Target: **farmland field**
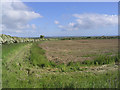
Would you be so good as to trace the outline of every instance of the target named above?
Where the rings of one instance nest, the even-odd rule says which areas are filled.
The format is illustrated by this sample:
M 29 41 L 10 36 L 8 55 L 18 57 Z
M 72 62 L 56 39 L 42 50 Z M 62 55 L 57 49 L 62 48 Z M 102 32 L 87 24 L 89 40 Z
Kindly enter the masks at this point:
M 67 2 L 62 1 L 58 0 L 53 2 L 52 0 L 46 1 L 42 0 L 38 1 L 30 0 L 1 0 L 0 6 L 2 14 L 1 14 L 0 32 L 1 30 L 0 37 L 0 48 L 1 46 L 0 53 L 1 69 L 0 73 L 1 77 L 0 85 L 1 89 L 19 89 L 17 88 L 26 89 L 47 89 L 51 88 L 56 89 L 68 88 L 69 89 L 73 88 L 78 89 L 100 88 L 112 89 L 110 88 L 120 89 L 120 45 L 119 41 L 120 37 L 119 26 L 119 22 L 118 18 L 120 12 L 118 12 L 120 8 L 119 7 L 120 3 L 116 2 L 107 2 L 107 0 L 104 2 L 98 1 L 100 2 L 92 1 L 82 2 L 78 0 Z
M 46 55 L 48 58 L 48 60 L 51 60 L 57 62 L 66 63 L 72 61 L 76 62 L 76 61 L 93 60 L 96 56 L 100 55 L 104 55 L 113 56 L 117 55 L 118 51 L 118 41 L 117 39 L 111 40 L 113 39 L 107 39 L 102 40 L 73 40 L 57 41 L 48 41 L 44 43 L 38 45 L 41 47 L 45 50 L 46 50 Z
M 96 40 L 98 39 L 91 40 L 87 40 L 81 39 L 83 40 L 67 40 L 47 41 L 43 41 L 35 43 L 23 43 L 7 44 L 3 45 L 3 52 L 2 56 L 3 60 L 2 65 L 3 70 L 2 75 L 3 87 L 6 88 L 117 88 L 119 83 L 118 76 L 118 65 L 115 63 L 119 61 L 117 56 L 118 54 L 118 40 L 116 39 L 106 39 Z M 9 51 L 8 49 L 9 46 Z

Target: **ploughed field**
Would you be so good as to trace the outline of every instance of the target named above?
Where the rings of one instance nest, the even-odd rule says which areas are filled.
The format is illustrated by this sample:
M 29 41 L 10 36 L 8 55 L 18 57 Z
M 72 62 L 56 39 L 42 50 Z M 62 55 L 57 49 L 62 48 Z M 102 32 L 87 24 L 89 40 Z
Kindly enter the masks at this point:
M 39 46 L 43 48 L 45 51 L 46 49 L 46 55 L 48 59 L 48 60 L 53 61 L 57 63 L 68 63 L 72 61 L 73 62 L 79 62 L 77 61 L 81 62 L 87 60 L 93 60 L 97 58 L 97 57 L 101 55 L 104 56 L 116 56 L 118 52 L 118 40 L 116 39 L 105 39 L 101 40 L 97 39 L 99 40 L 95 39 L 97 40 L 70 40 L 54 41 L 49 41 L 39 44 Z
M 118 76 L 118 65 L 119 59 L 117 55 L 118 55 L 118 40 L 116 39 L 100 39 L 102 40 L 94 39 L 85 40 L 81 39 L 83 40 L 68 40 L 46 41 L 34 42 L 23 43 L 3 44 L 2 47 L 2 84 L 3 88 L 118 88 L 119 83 Z

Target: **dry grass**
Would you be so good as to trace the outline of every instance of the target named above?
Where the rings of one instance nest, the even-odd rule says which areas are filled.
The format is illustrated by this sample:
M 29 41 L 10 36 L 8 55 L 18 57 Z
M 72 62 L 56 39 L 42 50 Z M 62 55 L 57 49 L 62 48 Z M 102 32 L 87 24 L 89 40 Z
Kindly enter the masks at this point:
M 104 54 L 107 55 L 115 55 L 117 53 L 118 49 L 118 40 L 116 39 L 105 39 L 101 40 L 72 40 L 56 41 L 47 41 L 43 43 L 39 44 L 39 46 L 46 50 L 46 55 L 48 59 L 48 60 L 52 61 L 51 60 L 56 62 L 57 63 L 67 63 L 71 61 L 75 61 L 73 62 L 80 61 L 89 60 L 93 60 L 96 55 Z

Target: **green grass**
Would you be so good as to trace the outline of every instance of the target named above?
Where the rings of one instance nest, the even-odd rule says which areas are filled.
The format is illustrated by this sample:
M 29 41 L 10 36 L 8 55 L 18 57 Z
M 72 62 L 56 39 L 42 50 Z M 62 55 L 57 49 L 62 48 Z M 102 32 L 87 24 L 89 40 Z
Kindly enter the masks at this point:
M 97 55 L 99 56 L 96 56 L 94 60 L 86 60 L 82 62 L 82 64 L 87 65 L 100 65 L 109 64 L 117 62 L 119 62 L 119 60 L 118 55 L 114 56 L 101 55 Z
M 56 64 L 55 62 L 49 61 L 47 59 L 45 55 L 45 50 L 44 50 L 38 46 L 38 43 L 33 43 L 30 49 L 25 53 L 26 57 L 22 57 L 25 59 L 21 60 L 17 59 L 16 61 L 12 62 L 11 66 L 6 66 L 10 64 L 9 63 L 5 65 L 4 63 L 2 68 L 3 72 L 3 87 L 6 88 L 117 88 L 118 86 L 119 81 L 118 78 L 118 71 L 113 71 L 115 70 L 110 71 L 100 72 L 85 72 L 86 68 L 80 68 L 83 66 L 87 67 L 91 66 L 95 66 L 114 63 L 114 62 L 118 61 L 118 60 L 117 56 L 107 56 L 109 57 L 103 56 L 96 56 L 96 58 L 95 59 L 91 61 L 87 60 L 83 62 L 70 62 L 67 64 L 61 63 L 63 64 Z M 20 50 L 23 46 L 28 45 L 25 43 L 19 43 L 17 44 L 4 45 L 3 48 L 3 62 L 6 63 L 11 54 L 12 55 L 13 55 Z M 57 69 L 54 71 L 48 71 L 47 68 L 52 69 L 50 70 Z M 17 63 L 21 63 L 19 65 L 15 64 Z M 30 72 L 27 74 L 28 70 Z
M 114 72 L 110 73 L 106 73 L 102 74 L 98 73 L 97 74 L 91 73 L 70 73 L 58 74 L 44 75 L 43 78 L 42 77 L 40 81 L 42 81 L 41 84 L 42 84 L 41 87 L 44 88 L 56 88 L 54 87 L 61 88 L 103 88 L 107 87 L 105 88 L 117 87 L 118 83 L 117 79 L 118 80 L 116 77 L 118 76 L 117 73 L 117 72 L 112 73 Z
M 31 48 L 31 49 L 30 53 L 31 51 L 30 60 L 31 62 L 35 67 L 36 65 L 43 68 L 44 67 L 48 67 L 49 66 L 49 62 L 46 57 L 45 54 L 45 50 L 43 50 L 43 49 L 39 47 L 37 43 L 36 44 L 35 42 Z
M 63 64 L 55 64 L 54 62 L 54 67 L 57 68 L 61 69 L 58 71 L 65 72 L 79 71 L 81 71 L 86 70 L 80 67 L 83 66 L 83 67 L 90 66 L 99 66 L 109 64 L 115 64 L 115 62 L 119 62 L 120 58 L 119 60 L 118 56 L 110 56 L 98 55 L 100 56 L 96 56 L 94 60 L 87 60 L 80 62 L 70 62 L 67 64 L 61 63 Z
M 9 54 L 10 55 L 12 53 L 16 53 L 14 52 L 20 48 L 20 47 L 25 45 L 29 43 L 14 43 L 12 44 L 2 44 L 2 59 L 6 58 L 6 56 L 7 58 Z
M 5 87 L 9 86 L 7 87 L 17 88 L 15 87 L 24 88 L 34 88 L 32 87 L 37 88 L 117 88 L 118 86 L 119 81 L 118 80 L 118 72 L 112 71 L 114 72 L 98 73 L 83 73 L 85 72 L 81 73 L 80 72 L 70 73 L 46 73 L 48 74 L 44 73 L 39 73 L 40 77 L 35 77 L 35 74 L 29 75 L 29 76 L 25 78 L 24 76 L 21 76 L 21 78 L 22 79 L 16 79 L 19 78 L 20 78 L 19 76 L 16 77 L 16 74 L 14 74 L 10 72 L 9 76 L 5 76 L 10 80 L 7 81 L 2 84 L 4 85 L 4 83 L 6 84 L 7 85 L 3 87 Z

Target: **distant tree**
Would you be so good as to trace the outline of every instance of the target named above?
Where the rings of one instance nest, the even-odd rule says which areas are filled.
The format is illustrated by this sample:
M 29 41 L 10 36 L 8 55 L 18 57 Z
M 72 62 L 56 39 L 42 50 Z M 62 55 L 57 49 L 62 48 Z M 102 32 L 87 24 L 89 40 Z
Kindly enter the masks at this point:
M 41 37 L 43 40 L 44 36 L 45 35 L 40 35 L 40 39 Z
M 101 36 L 102 40 L 103 39 L 107 38 L 105 36 Z

